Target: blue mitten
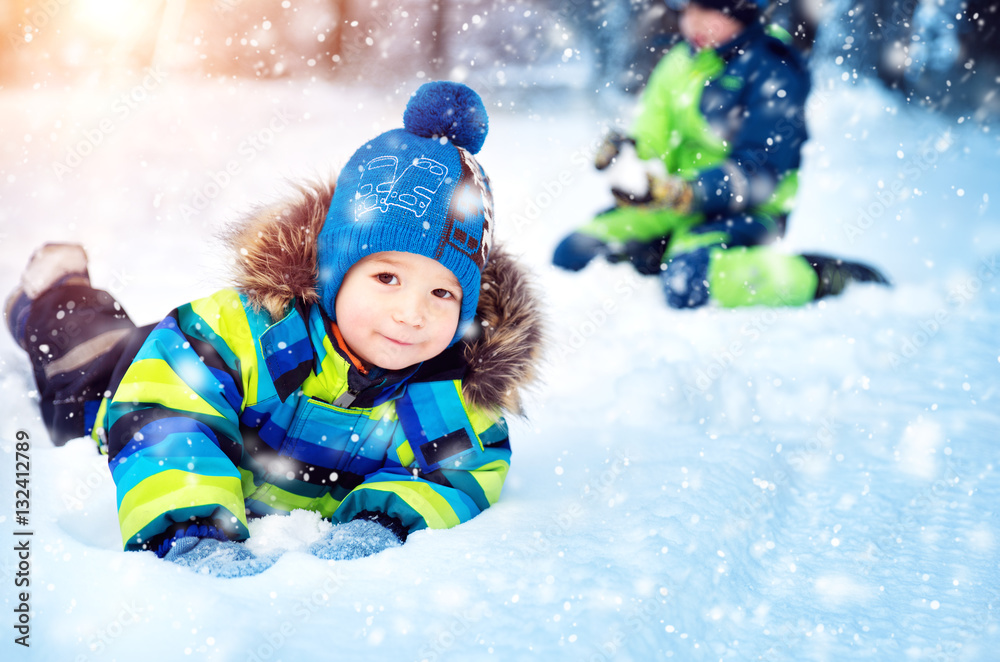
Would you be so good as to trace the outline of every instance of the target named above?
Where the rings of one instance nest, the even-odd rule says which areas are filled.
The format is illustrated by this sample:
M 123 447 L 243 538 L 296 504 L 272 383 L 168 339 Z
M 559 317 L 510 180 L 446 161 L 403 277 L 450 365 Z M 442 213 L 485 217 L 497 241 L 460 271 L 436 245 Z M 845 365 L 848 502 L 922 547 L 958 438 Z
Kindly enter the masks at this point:
M 329 560 L 350 560 L 365 557 L 402 544 L 399 537 L 383 525 L 371 520 L 359 519 L 334 526 L 332 530 L 322 538 L 309 546 L 308 551 L 319 558 Z
M 555 249 L 553 256 L 553 265 L 572 271 L 579 271 L 588 265 L 595 257 L 609 254 L 609 248 L 604 242 L 594 237 L 576 232 L 573 232 L 562 240 Z
M 259 557 L 255 555 L 243 544 L 230 541 L 221 541 L 214 538 L 202 538 L 186 536 L 174 540 L 172 546 L 163 558 L 199 573 L 228 578 L 249 576 L 259 574 L 271 566 L 278 558 L 273 555 Z

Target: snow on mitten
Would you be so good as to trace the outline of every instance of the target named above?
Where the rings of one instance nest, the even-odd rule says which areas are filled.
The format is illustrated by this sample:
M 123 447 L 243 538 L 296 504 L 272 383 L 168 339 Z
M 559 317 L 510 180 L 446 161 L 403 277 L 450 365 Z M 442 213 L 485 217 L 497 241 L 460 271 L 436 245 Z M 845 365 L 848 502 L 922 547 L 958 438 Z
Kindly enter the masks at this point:
M 399 537 L 388 528 L 374 521 L 362 519 L 358 519 L 334 526 L 324 537 L 310 545 L 308 551 L 319 558 L 329 560 L 351 560 L 365 557 L 402 544 Z

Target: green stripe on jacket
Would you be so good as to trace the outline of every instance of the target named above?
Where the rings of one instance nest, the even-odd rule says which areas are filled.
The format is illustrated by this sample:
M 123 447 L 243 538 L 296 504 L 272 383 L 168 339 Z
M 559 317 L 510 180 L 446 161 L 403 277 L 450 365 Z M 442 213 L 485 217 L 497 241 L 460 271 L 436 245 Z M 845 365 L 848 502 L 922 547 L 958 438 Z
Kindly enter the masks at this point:
M 443 383 L 433 391 L 449 401 L 438 406 L 447 428 L 471 430 L 480 451 L 464 462 L 428 473 L 421 468 L 405 436 L 395 439 L 382 459 L 350 455 L 378 445 L 359 438 L 343 457 L 346 467 L 313 467 L 312 477 L 351 472 L 351 462 L 381 463 L 382 468 L 362 474 L 361 483 L 348 489 L 334 483 L 326 488 L 299 475 L 272 474 L 274 457 L 286 457 L 293 467 L 309 465 L 295 455 L 298 449 L 281 447 L 278 455 L 259 439 L 255 443 L 270 454 L 252 457 L 243 440 L 249 426 L 258 428 L 253 434 L 269 434 L 279 445 L 302 411 L 322 412 L 305 406 L 310 397 L 330 402 L 346 390 L 347 363 L 333 350 L 329 337 L 316 337 L 318 309 L 309 309 L 308 321 L 291 314 L 282 321 L 291 342 L 307 337 L 323 363 L 320 377 L 313 372 L 282 402 L 262 354 L 260 335 L 277 327 L 265 314 L 251 310 L 237 291 L 225 290 L 177 309 L 152 332 L 104 410 L 112 471 L 118 492 L 120 524 L 125 547 L 134 550 L 178 521 L 203 518 L 222 523 L 233 540 L 248 537 L 246 507 L 256 498 L 277 513 L 304 507 L 337 521 L 348 521 L 364 510 L 376 510 L 399 518 L 409 530 L 450 527 L 469 519 L 496 502 L 509 467 L 510 450 L 504 421 L 496 413 L 468 407 L 462 398 L 460 381 Z M 346 410 L 352 429 L 375 435 L 391 429 L 397 417 L 393 399 L 376 408 Z M 323 451 L 324 440 L 312 439 L 313 452 Z

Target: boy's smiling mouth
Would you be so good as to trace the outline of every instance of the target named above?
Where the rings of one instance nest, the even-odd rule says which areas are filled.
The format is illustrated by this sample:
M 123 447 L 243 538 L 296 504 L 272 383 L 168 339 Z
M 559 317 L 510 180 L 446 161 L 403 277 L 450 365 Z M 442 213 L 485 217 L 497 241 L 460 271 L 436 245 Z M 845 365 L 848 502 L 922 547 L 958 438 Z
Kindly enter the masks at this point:
M 410 342 L 399 340 L 393 337 L 384 334 L 380 334 L 384 338 L 394 344 L 402 346 L 410 346 L 414 344 L 414 342 Z

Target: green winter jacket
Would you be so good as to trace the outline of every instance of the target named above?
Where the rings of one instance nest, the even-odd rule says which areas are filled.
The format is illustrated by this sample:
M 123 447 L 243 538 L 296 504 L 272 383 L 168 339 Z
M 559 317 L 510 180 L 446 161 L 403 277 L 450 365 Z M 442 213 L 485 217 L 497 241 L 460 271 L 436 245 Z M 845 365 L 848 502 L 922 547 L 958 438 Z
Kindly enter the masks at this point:
M 809 74 L 796 52 L 759 26 L 751 26 L 729 43 L 716 49 L 693 51 L 685 42 L 675 46 L 658 62 L 641 96 L 631 135 L 640 159 L 661 159 L 668 174 L 686 179 L 695 190 L 693 213 L 681 214 L 671 209 L 620 207 L 597 217 L 580 231 L 608 242 L 647 241 L 706 222 L 750 215 L 780 232 L 777 221 L 790 211 L 796 189 L 801 147 L 808 137 L 804 113 L 810 85 Z

